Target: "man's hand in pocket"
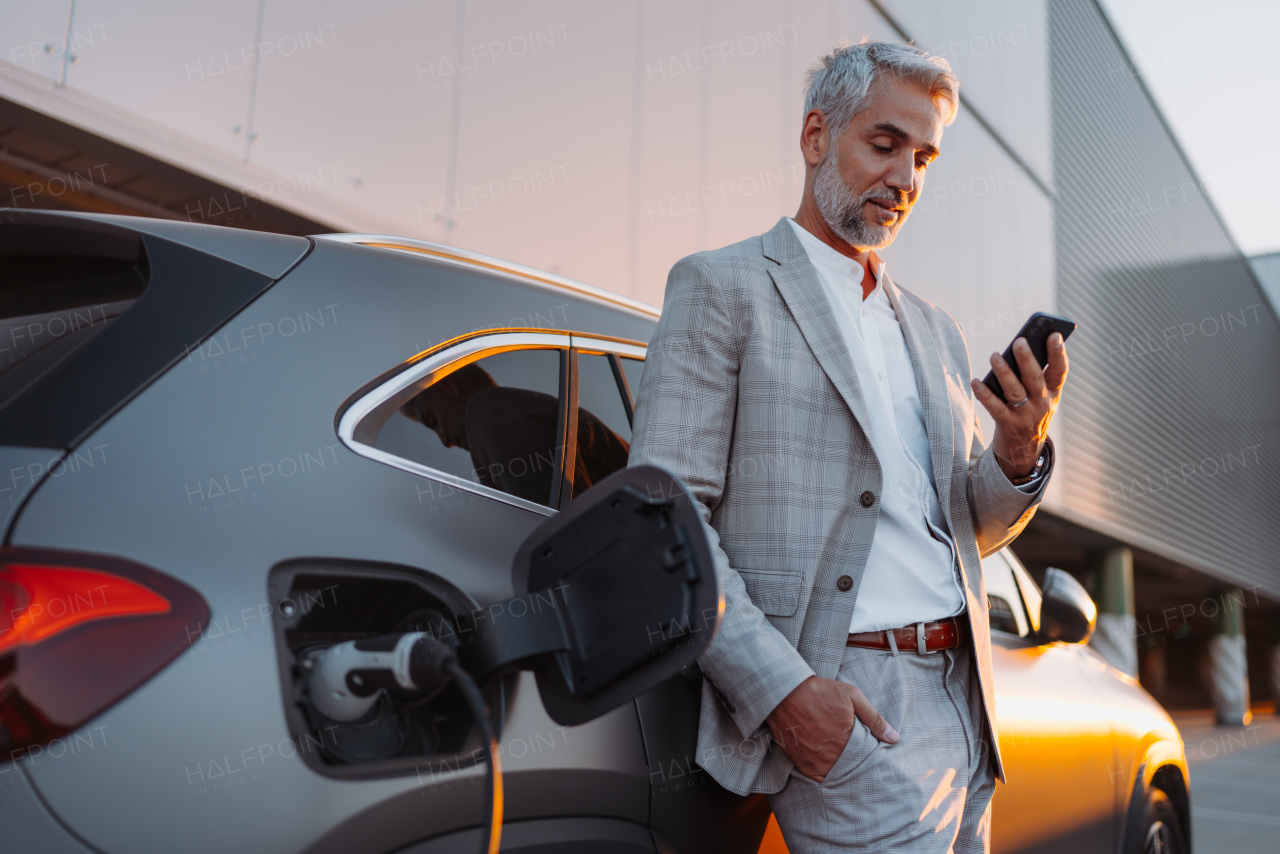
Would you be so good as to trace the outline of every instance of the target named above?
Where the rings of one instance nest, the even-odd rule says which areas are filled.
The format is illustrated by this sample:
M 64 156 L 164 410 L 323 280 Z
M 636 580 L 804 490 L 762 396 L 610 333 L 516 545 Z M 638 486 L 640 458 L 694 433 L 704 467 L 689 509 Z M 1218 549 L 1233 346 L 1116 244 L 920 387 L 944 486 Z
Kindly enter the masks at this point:
M 811 676 L 794 689 L 766 718 L 774 738 L 802 774 L 818 782 L 822 781 L 838 759 L 853 730 L 855 717 L 862 722 L 878 740 L 892 744 L 899 740 L 899 735 L 870 703 L 859 687 L 838 681 L 817 676 Z

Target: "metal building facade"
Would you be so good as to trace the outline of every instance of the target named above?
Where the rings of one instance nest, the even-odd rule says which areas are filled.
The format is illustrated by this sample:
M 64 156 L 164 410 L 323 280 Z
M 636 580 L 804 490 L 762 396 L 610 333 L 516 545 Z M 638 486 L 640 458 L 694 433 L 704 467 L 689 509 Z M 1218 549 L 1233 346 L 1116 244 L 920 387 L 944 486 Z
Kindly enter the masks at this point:
M 1075 521 L 1235 585 L 1280 598 L 1280 548 L 1280 461 L 1275 440 L 1280 433 L 1280 388 L 1272 374 L 1280 358 L 1280 332 L 1273 309 L 1194 174 L 1095 0 L 1053 0 L 1049 3 L 1050 63 L 1053 131 L 1055 280 L 1059 308 L 1081 324 L 1070 346 L 1072 367 L 1059 427 L 1069 445 L 1070 465 L 1058 474 L 1065 487 L 1059 511 Z

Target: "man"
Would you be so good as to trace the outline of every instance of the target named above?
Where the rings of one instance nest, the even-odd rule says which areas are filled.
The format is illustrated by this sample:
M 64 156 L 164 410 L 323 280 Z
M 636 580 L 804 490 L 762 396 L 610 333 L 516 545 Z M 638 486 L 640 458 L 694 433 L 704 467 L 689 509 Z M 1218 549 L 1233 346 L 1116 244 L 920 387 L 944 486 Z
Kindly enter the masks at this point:
M 889 245 L 908 216 L 958 105 L 958 82 L 945 61 L 903 44 L 866 43 L 837 50 L 811 72 L 800 143 L 808 169 L 800 209 L 760 237 L 683 259 L 671 270 L 663 313 L 649 350 L 636 412 L 631 461 L 666 467 L 689 484 L 708 530 L 727 608 L 717 633 L 698 661 L 705 676 L 696 761 L 724 786 L 737 793 L 766 792 L 792 854 L 838 851 L 988 851 L 993 778 L 1003 776 L 995 735 L 989 625 L 980 559 L 1010 542 L 1033 515 L 1053 466 L 1053 445 L 1046 435 L 1068 368 L 1061 336 L 1051 336 L 1048 368 L 1042 371 L 1022 339 L 1015 349 L 1022 381 L 995 354 L 991 360 L 1009 404 L 972 379 L 962 331 L 947 313 L 893 284 L 874 250 Z M 996 421 L 992 443 L 985 450 L 974 414 L 973 395 Z

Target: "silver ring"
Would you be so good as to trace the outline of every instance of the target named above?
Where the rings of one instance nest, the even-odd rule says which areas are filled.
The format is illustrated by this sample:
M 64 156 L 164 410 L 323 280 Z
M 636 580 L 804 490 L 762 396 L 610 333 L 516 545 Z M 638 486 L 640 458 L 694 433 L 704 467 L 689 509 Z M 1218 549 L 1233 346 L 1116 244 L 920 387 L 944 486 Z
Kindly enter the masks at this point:
M 1026 404 L 1029 400 L 1029 396 L 1025 396 L 1022 400 L 1014 403 L 1010 404 L 1011 408 L 1018 408 Z

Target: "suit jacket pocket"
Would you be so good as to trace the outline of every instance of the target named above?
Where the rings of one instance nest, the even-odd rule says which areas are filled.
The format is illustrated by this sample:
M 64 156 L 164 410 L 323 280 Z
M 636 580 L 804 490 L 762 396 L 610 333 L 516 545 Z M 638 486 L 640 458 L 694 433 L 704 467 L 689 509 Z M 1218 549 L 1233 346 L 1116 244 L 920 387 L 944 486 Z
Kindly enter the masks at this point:
M 753 603 L 766 615 L 782 617 L 793 616 L 798 610 L 804 579 L 803 572 L 796 570 L 774 570 L 743 568 L 736 568 Z

